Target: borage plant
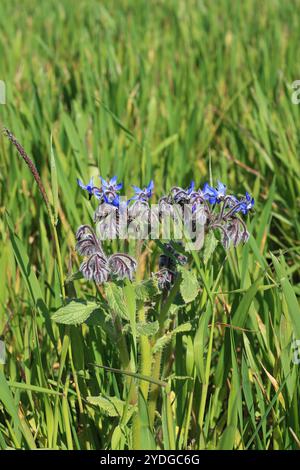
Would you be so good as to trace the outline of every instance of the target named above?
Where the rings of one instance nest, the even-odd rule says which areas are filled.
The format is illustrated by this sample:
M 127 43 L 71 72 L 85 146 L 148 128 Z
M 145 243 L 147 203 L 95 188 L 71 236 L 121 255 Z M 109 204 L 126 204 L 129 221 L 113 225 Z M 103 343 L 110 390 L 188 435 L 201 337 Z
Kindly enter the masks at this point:
M 86 192 L 94 207 L 93 225 L 84 222 L 77 230 L 75 249 L 80 259 L 79 270 L 62 282 L 63 305 L 52 314 L 52 320 L 63 325 L 86 325 L 90 328 L 100 328 L 105 345 L 118 353 L 110 364 L 84 364 L 87 371 L 97 367 L 105 368 L 107 374 L 115 374 L 117 382 L 121 376 L 122 395 L 117 396 L 111 388 L 106 394 L 85 397 L 90 406 L 99 407 L 102 412 L 118 419 L 112 438 L 115 448 L 154 449 L 158 447 L 168 449 L 194 447 L 190 429 L 197 425 L 203 431 L 203 418 L 207 395 L 213 338 L 215 302 L 209 269 L 203 270 L 219 242 L 227 250 L 249 240 L 249 233 L 243 218 L 254 207 L 254 200 L 248 193 L 240 198 L 228 193 L 226 186 L 219 181 L 216 188 L 207 183 L 197 190 L 193 181 L 187 189 L 175 186 L 155 204 L 150 203 L 154 190 L 153 180 L 144 188 L 133 186 L 134 194 L 128 199 L 120 195 L 123 185 L 114 177 L 108 180 L 100 178 L 98 186 L 92 177 L 87 184 L 78 179 L 78 186 Z M 29 158 L 10 132 L 5 132 L 29 166 L 40 188 L 51 218 L 59 263 L 61 279 L 64 279 L 55 223 L 47 196 L 36 169 Z M 180 388 L 196 380 L 196 371 L 202 385 L 199 399 L 190 392 L 187 403 L 180 402 Z M 194 339 L 194 358 L 182 368 L 182 357 L 177 357 L 175 352 L 189 347 L 194 330 L 202 331 L 203 337 Z M 194 399 L 200 400 L 200 413 L 193 424 L 190 413 L 179 413 L 179 408 L 191 407 Z M 86 298 L 76 298 L 75 283 L 86 280 Z M 207 347 L 207 361 L 202 363 L 196 355 Z M 67 329 L 63 345 L 65 361 L 69 345 Z M 208 320 L 212 316 L 210 335 Z M 188 371 L 187 375 L 182 374 L 182 370 Z

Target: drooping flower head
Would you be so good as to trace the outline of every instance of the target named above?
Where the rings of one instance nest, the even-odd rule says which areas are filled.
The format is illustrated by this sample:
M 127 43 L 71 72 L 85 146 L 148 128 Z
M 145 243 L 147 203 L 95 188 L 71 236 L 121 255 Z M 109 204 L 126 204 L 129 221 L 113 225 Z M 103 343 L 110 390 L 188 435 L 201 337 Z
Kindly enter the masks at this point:
M 238 217 L 234 217 L 223 225 L 223 230 L 222 237 L 221 241 L 225 249 L 228 249 L 232 244 L 235 248 L 241 243 L 246 243 L 248 240 L 250 235 L 246 228 L 242 222 Z
M 137 264 L 136 260 L 127 254 L 123 253 L 115 253 L 109 257 L 108 261 L 108 265 L 110 269 L 112 275 L 118 279 L 123 279 L 127 278 L 132 281 L 134 276 L 134 274 L 137 268 Z
M 108 281 L 109 276 L 110 272 L 108 266 L 108 262 L 106 256 L 101 253 L 97 252 L 88 257 L 86 260 L 84 260 L 80 266 L 80 270 L 85 278 L 88 280 L 97 282 L 95 284 L 102 284 Z
M 154 273 L 153 272 L 153 277 L 157 280 L 158 286 L 159 289 L 163 291 L 166 290 L 166 291 L 170 290 L 174 281 L 175 276 L 173 272 L 166 268 L 163 268 L 158 271 Z
M 87 225 L 84 225 L 79 227 L 76 233 L 76 250 L 78 254 L 85 257 L 85 259 L 80 266 L 80 270 L 84 277 L 89 280 L 94 281 L 98 284 L 102 284 L 113 279 L 121 280 L 127 278 L 132 281 L 137 267 L 137 263 L 136 260 L 126 253 L 116 253 L 109 256 L 106 255 L 102 247 L 101 241 L 91 227 Z

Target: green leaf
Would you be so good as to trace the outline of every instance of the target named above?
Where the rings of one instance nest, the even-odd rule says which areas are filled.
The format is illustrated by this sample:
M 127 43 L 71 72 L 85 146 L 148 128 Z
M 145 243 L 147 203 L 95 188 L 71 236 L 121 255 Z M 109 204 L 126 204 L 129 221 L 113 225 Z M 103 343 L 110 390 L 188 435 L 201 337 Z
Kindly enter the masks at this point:
M 132 334 L 132 336 L 134 343 L 134 347 L 136 351 L 136 336 L 137 338 L 136 329 L 136 313 L 137 305 L 135 291 L 133 284 L 127 279 L 126 284 L 124 288 L 124 294 L 127 306 L 128 315 Z
M 208 326 L 212 313 L 212 309 L 211 304 L 212 303 L 208 302 L 205 312 L 200 316 L 198 328 L 195 335 L 194 340 L 194 358 L 196 367 L 196 371 L 199 377 L 201 383 L 205 383 L 206 379 L 205 375 L 206 363 L 206 356 L 205 352 L 209 335 L 209 330 Z
M 152 153 L 152 156 L 155 156 L 162 152 L 163 150 L 169 146 L 174 143 L 178 140 L 178 134 L 173 134 L 165 139 L 156 147 Z
M 140 427 L 140 437 L 139 435 L 141 448 L 143 450 L 156 450 L 155 440 L 150 427 L 149 417 L 147 403 L 141 391 L 139 391 L 138 406 L 139 419 Z
M 157 333 L 158 329 L 159 329 L 159 325 L 158 321 L 157 321 L 149 323 L 150 322 L 143 322 L 137 323 L 137 332 L 139 335 L 148 336 L 152 336 Z
M 156 296 L 160 294 L 160 291 L 158 287 L 158 283 L 156 278 L 151 278 L 151 279 L 137 283 L 135 286 L 136 298 L 139 300 L 145 301 L 147 300 L 151 300 Z
M 154 345 L 152 350 L 153 354 L 154 354 L 160 351 L 165 347 L 168 345 L 168 344 L 176 334 L 188 332 L 191 330 L 191 324 L 188 322 L 181 325 L 180 325 L 173 330 L 169 332 L 168 332 L 158 339 Z
M 7 382 L 3 372 L 1 370 L 0 373 L 0 400 L 3 404 L 4 405 L 6 410 L 12 418 L 16 427 L 20 426 L 20 421 L 18 413 L 18 408 L 15 403 Z
M 241 301 L 238 306 L 234 314 L 232 319 L 232 323 L 233 325 L 238 327 L 243 328 L 246 321 L 249 309 L 254 298 L 258 290 L 260 284 L 261 278 L 260 276 L 249 288 L 244 294 Z
M 173 336 L 179 333 L 183 333 L 191 331 L 191 329 L 192 327 L 190 322 L 186 322 L 178 326 L 171 332 Z
M 234 445 L 236 431 L 236 427 L 234 425 L 230 425 L 228 426 L 227 426 L 222 435 L 219 442 L 218 446 L 218 450 L 232 450 Z
M 289 315 L 292 323 L 296 338 L 300 340 L 300 307 L 296 295 L 292 286 L 288 278 L 286 270 L 286 264 L 282 255 L 280 258 L 280 262 L 272 253 L 271 255 L 272 259 L 275 269 L 278 281 L 280 282 L 283 292 L 288 308 Z
M 75 155 L 81 151 L 82 147 L 82 146 L 78 132 L 72 120 L 68 114 L 64 113 L 62 115 L 62 122 L 64 126 L 69 142 L 71 146 L 75 152 Z
M 14 232 L 13 226 L 10 217 L 6 213 L 6 218 L 9 230 L 10 237 L 13 251 L 27 289 L 31 298 L 32 302 L 35 307 L 44 318 L 47 332 L 54 345 L 55 343 L 55 339 L 53 334 L 49 311 L 45 303 L 42 291 L 38 280 L 35 273 L 30 264 L 29 258 L 21 240 L 19 238 Z
M 7 412 L 11 417 L 13 421 L 15 430 L 16 431 L 17 429 L 21 431 L 30 449 L 37 448 L 35 443 L 32 435 L 28 428 L 24 419 L 20 419 L 18 412 L 18 406 L 15 401 L 5 377 L 4 373 L 0 369 L 0 401 L 4 406 Z
M 134 135 L 121 121 L 110 109 L 102 100 L 97 100 L 106 112 L 111 116 L 113 120 L 119 128 L 123 130 L 129 139 L 133 140 L 136 144 L 140 146 Z
M 182 279 L 180 286 L 180 292 L 183 299 L 185 303 L 189 303 L 193 301 L 197 297 L 199 289 L 199 283 L 195 273 L 184 268 L 180 268 Z
M 77 271 L 73 273 L 68 276 L 65 280 L 66 283 L 70 283 L 74 281 L 75 280 L 79 280 L 83 278 L 83 275 L 81 271 Z
M 116 397 L 106 397 L 99 395 L 101 396 L 90 396 L 86 398 L 86 399 L 89 404 L 99 406 L 102 412 L 106 415 L 112 417 L 122 417 L 126 403 L 127 402 L 123 401 Z M 129 405 L 129 409 L 133 409 L 134 407 Z
M 56 323 L 66 324 L 71 325 L 80 324 L 86 321 L 96 309 L 100 311 L 99 305 L 94 302 L 79 300 L 71 300 L 67 305 L 63 306 L 56 311 L 51 317 Z
M 204 251 L 203 256 L 204 264 L 206 265 L 213 254 L 215 250 L 218 243 L 218 241 L 215 236 L 213 231 L 211 231 L 206 235 L 204 243 Z
M 135 379 L 145 381 L 162 387 L 166 387 L 167 383 L 163 381 L 147 376 L 141 374 L 123 370 L 118 369 L 109 367 L 107 366 L 97 364 L 93 364 L 95 368 L 96 367 L 101 368 L 107 371 L 124 375 L 135 378 Z
M 116 315 L 125 320 L 129 320 L 128 307 L 124 295 L 122 288 L 113 283 L 107 283 L 105 286 L 105 290 L 106 298 L 109 308 L 113 311 L 114 315 Z
M 47 394 L 52 395 L 56 395 L 60 396 L 63 394 L 59 392 L 58 391 L 46 388 L 25 383 L 12 381 L 8 381 L 7 384 L 8 382 L 9 387 L 24 390 L 29 390 L 34 392 Z

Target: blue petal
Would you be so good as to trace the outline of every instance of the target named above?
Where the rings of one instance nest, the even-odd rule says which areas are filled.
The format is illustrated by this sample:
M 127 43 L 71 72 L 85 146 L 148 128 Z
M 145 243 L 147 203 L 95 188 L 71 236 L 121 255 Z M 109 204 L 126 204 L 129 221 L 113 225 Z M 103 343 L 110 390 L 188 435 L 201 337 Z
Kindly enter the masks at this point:
M 111 203 L 113 206 L 118 207 L 119 207 L 119 197 L 117 194 L 116 196 Z
M 209 183 L 205 183 L 204 187 L 203 188 L 203 192 L 205 197 L 209 198 L 210 197 L 217 197 L 217 190 L 212 187 L 207 184 Z
M 226 192 L 226 185 L 225 185 L 219 181 L 218 182 L 218 191 L 221 195 L 225 196 Z
M 95 191 L 93 192 L 96 198 L 100 200 L 102 198 L 103 194 L 103 192 L 99 189 L 95 189 L 97 190 L 93 190 Z
M 77 178 L 77 183 L 82 189 L 86 189 L 85 185 L 83 184 L 81 180 Z
M 132 185 L 132 187 L 134 190 L 136 194 L 140 194 L 142 191 L 142 189 L 134 185 Z
M 192 180 L 189 186 L 188 190 L 188 194 L 189 194 L 194 190 L 195 186 L 195 182 Z
M 154 188 L 154 184 L 153 180 L 151 180 L 148 185 L 147 188 L 148 192 L 149 190 L 151 193 Z
M 104 179 L 100 176 L 101 177 L 99 177 L 101 181 L 104 188 L 107 188 L 108 185 L 106 180 Z
M 110 181 L 110 185 L 114 185 L 117 181 L 117 176 L 115 176 L 111 178 Z
M 108 197 L 107 197 L 105 193 L 103 196 L 105 202 L 108 204 L 112 205 L 116 207 L 119 207 L 119 197 L 117 194 L 115 197 L 111 202 Z

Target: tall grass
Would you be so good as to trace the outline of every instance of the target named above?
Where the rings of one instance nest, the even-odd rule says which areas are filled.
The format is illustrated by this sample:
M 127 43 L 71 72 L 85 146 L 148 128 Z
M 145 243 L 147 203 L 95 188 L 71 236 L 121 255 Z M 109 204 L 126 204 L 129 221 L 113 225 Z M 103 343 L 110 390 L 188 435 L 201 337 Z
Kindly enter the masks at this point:
M 66 280 L 80 265 L 74 249 L 74 233 L 80 222 L 90 222 L 94 208 L 76 187 L 76 177 L 117 175 L 126 185 L 147 183 L 154 178 L 157 196 L 175 184 L 187 186 L 192 177 L 198 186 L 211 177 L 222 180 L 240 194 L 249 189 L 256 199 L 256 213 L 248 222 L 252 231 L 248 245 L 225 253 L 220 245 L 210 259 L 204 261 L 202 252 L 196 254 L 193 266 L 200 282 L 198 298 L 176 312 L 178 323 L 191 322 L 192 331 L 177 335 L 162 355 L 156 375 L 168 385 L 159 389 L 159 400 L 152 412 L 153 425 L 143 435 L 142 447 L 189 449 L 295 449 L 300 447 L 299 393 L 299 365 L 293 363 L 292 340 L 300 339 L 299 274 L 300 257 L 299 178 L 299 107 L 291 103 L 291 83 L 299 78 L 297 64 L 300 29 L 300 1 L 258 1 L 154 0 L 76 1 L 1 1 L 0 30 L 0 79 L 6 81 L 7 105 L 0 105 L 1 122 L 16 135 L 38 168 L 55 216 L 62 264 L 62 274 L 53 235 L 53 224 L 29 170 L 4 138 L 0 139 L 0 238 L 1 242 L 0 259 L 0 333 L 6 346 L 7 360 L 0 370 L 0 448 L 120 449 L 133 448 L 134 425 L 119 406 L 88 397 L 111 397 L 123 400 L 127 377 L 97 365 L 121 370 L 120 353 L 110 335 L 99 326 L 61 327 L 51 321 L 51 316 L 62 304 L 62 275 Z M 76 279 L 66 283 L 66 295 L 87 298 L 96 293 L 94 287 Z M 151 255 L 146 249 L 143 255 L 146 272 L 159 253 L 154 246 Z M 141 425 L 147 425 L 147 404 L 140 403 Z

